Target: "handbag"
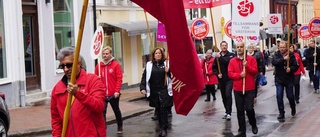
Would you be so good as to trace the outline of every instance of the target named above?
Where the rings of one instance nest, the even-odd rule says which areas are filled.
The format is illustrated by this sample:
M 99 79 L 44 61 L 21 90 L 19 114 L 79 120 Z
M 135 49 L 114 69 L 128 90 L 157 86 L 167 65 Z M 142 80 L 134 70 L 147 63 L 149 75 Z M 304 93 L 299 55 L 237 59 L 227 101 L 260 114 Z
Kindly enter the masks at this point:
M 267 79 L 265 75 L 260 75 L 259 78 L 259 85 L 263 86 L 267 85 Z

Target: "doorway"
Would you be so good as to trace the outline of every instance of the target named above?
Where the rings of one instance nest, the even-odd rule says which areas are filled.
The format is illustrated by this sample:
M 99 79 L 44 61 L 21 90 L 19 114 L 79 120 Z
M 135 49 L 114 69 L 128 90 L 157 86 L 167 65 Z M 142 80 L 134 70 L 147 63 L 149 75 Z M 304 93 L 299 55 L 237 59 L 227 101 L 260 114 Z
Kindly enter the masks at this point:
M 26 85 L 26 89 L 28 94 L 28 91 L 32 91 L 38 89 L 40 89 L 41 84 L 40 69 L 39 48 L 38 24 L 38 23 L 36 6 L 32 5 L 23 5 L 23 20 L 23 27 L 24 47 L 25 65 Z

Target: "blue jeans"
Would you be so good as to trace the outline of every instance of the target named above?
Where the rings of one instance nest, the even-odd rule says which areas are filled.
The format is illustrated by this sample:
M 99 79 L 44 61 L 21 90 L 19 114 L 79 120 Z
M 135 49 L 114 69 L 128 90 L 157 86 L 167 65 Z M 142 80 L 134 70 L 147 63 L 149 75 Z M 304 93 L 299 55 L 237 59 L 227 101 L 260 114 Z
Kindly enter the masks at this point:
M 280 114 L 284 114 L 285 113 L 284 108 L 283 98 L 284 88 L 286 89 L 286 94 L 290 104 L 291 109 L 294 108 L 295 108 L 295 104 L 293 90 L 294 83 L 285 84 L 281 84 L 277 82 L 275 82 L 276 90 L 276 95 L 277 101 L 279 112 Z

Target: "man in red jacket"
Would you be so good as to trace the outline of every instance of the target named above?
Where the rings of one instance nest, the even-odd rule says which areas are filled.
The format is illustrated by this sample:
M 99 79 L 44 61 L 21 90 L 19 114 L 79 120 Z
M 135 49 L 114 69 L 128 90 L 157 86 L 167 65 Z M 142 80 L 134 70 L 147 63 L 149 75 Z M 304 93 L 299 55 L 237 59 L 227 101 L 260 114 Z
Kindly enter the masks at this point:
M 71 106 L 65 137 L 106 137 L 106 127 L 102 113 L 104 108 L 105 92 L 104 94 L 105 88 L 103 84 L 99 78 L 94 74 L 87 74 L 84 70 L 80 68 L 81 64 L 80 60 L 77 64 L 73 64 L 74 54 L 74 48 L 70 47 L 65 48 L 61 49 L 57 57 L 60 62 L 59 68 L 63 70 L 65 74 L 61 80 L 56 84 L 52 91 L 50 108 L 51 112 L 52 136 L 55 137 L 60 137 L 62 132 L 62 127 L 67 99 L 69 93 L 73 96 L 72 103 L 72 108 Z M 76 84 L 69 83 L 71 77 L 73 65 L 77 65 L 77 72 Z
M 104 114 L 104 118 L 106 118 L 107 104 L 110 103 L 116 117 L 118 129 L 116 133 L 121 134 L 123 130 L 122 126 L 123 124 L 122 115 L 119 106 L 120 96 L 120 92 L 122 84 L 122 80 L 123 76 L 122 73 L 122 69 L 120 65 L 114 58 L 112 55 L 112 49 L 109 45 L 102 50 L 103 61 L 98 64 L 95 69 L 95 74 L 99 75 L 102 81 L 105 84 L 106 88 L 105 94 L 106 96 L 105 104 L 106 103 L 105 109 L 103 113 Z M 99 66 L 100 67 L 100 71 L 102 72 L 99 72 Z
M 244 137 L 246 136 L 246 132 L 245 111 L 246 111 L 249 121 L 249 122 L 252 127 L 252 132 L 255 134 L 259 133 L 258 132 L 258 127 L 257 129 L 254 107 L 253 102 L 254 104 L 255 90 L 255 76 L 257 75 L 258 71 L 257 64 L 255 58 L 251 56 L 246 56 L 246 60 L 244 60 L 244 43 L 239 43 L 236 45 L 237 53 L 237 57 L 231 59 L 229 64 L 228 69 L 229 78 L 233 80 L 233 87 L 236 107 L 237 109 L 237 116 L 239 127 L 238 131 L 239 133 L 235 136 L 238 137 Z M 245 80 L 245 86 L 243 92 L 243 83 Z

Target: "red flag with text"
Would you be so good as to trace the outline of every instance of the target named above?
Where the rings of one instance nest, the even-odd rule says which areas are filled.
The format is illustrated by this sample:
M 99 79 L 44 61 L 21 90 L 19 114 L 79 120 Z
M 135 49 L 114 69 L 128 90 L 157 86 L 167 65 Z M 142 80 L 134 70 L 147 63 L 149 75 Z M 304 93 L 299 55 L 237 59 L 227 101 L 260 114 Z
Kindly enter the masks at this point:
M 185 9 L 194 8 L 210 8 L 219 6 L 227 4 L 231 4 L 232 2 L 232 0 L 183 0 L 184 6 Z
M 182 0 L 130 0 L 137 4 L 156 18 L 164 24 L 166 32 L 167 38 L 168 51 L 170 56 L 170 69 L 173 75 L 173 87 L 173 98 L 175 109 L 177 114 L 187 115 L 193 107 L 200 95 L 204 88 L 201 70 L 200 63 L 197 55 L 196 50 L 191 38 L 186 19 L 185 12 Z

